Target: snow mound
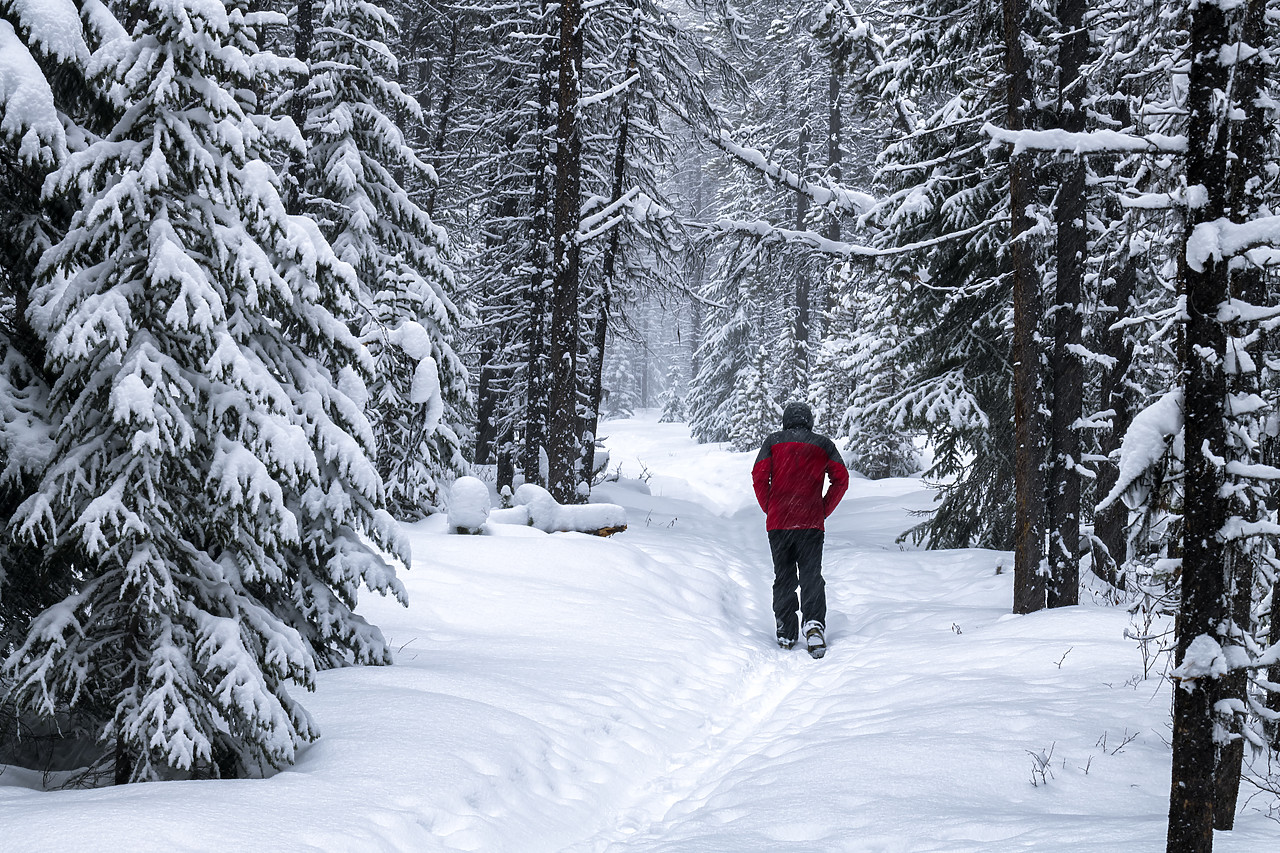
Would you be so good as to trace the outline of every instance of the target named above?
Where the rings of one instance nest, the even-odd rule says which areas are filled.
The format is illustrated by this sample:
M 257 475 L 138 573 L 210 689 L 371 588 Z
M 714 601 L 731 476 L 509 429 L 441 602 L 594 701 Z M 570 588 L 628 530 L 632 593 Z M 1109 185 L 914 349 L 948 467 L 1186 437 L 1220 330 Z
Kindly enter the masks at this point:
M 626 511 L 619 505 L 608 503 L 599 503 L 580 505 L 562 505 L 545 489 L 534 484 L 526 483 L 517 488 L 513 497 L 514 507 L 492 511 L 489 518 L 491 523 L 502 524 L 527 525 L 547 533 L 562 532 L 596 533 L 602 531 L 615 531 L 626 526 Z
M 489 518 L 491 505 L 488 486 L 481 480 L 475 477 L 464 476 L 457 479 L 451 488 L 448 510 L 448 526 L 451 531 L 477 532 L 485 525 Z

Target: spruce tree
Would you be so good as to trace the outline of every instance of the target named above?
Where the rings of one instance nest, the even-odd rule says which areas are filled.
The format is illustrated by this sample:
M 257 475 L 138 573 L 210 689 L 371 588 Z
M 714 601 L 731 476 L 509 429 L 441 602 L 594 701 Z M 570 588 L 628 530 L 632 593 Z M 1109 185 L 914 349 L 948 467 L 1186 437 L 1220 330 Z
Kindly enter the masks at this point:
M 360 585 L 404 596 L 392 568 L 375 548 L 386 548 L 407 562 L 407 548 L 381 504 L 383 484 L 370 460 L 375 439 L 363 411 L 372 364 L 341 319 L 353 313 L 359 283 L 309 220 L 287 216 L 269 160 L 275 152 L 255 94 L 272 86 L 281 61 L 259 48 L 259 27 L 279 19 L 250 11 L 250 2 L 122 3 L 121 17 L 135 23 L 130 37 L 108 43 L 91 64 L 95 83 L 120 93 L 125 112 L 104 138 L 69 156 L 48 187 L 79 202 L 70 230 L 43 258 L 33 302 L 55 375 L 49 406 L 58 425 L 52 457 L 37 491 L 17 511 L 16 530 L 42 546 L 45 559 L 73 562 L 78 582 L 73 592 L 35 618 L 21 646 L 6 664 L 18 705 L 50 716 L 66 706 L 96 709 L 96 737 L 113 752 L 116 782 L 178 777 L 259 775 L 288 763 L 318 731 L 286 682 L 312 688 L 317 668 L 344 660 L 384 663 L 391 657 L 379 631 L 352 612 Z
M 405 189 L 406 185 L 428 186 L 436 180 L 431 169 L 417 157 L 397 123 L 397 116 L 421 121 L 421 107 L 395 83 L 399 67 L 388 45 L 396 31 L 395 20 L 380 6 L 368 0 L 337 0 L 323 4 L 316 19 L 306 84 L 297 94 L 304 116 L 303 134 L 308 147 L 302 186 L 303 209 L 317 222 L 339 258 L 354 267 L 361 286 L 353 325 L 376 361 L 369 392 L 379 471 L 386 482 L 389 505 L 401 517 L 417 519 L 439 507 L 444 486 L 467 467 L 458 430 L 472 419 L 465 367 L 453 347 L 460 320 L 453 270 L 445 262 L 449 251 L 446 236 Z

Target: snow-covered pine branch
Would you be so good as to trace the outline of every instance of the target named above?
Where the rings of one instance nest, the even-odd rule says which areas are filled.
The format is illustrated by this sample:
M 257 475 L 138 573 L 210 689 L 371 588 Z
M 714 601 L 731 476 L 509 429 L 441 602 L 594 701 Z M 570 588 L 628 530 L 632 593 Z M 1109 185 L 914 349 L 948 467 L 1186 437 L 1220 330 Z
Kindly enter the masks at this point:
M 1104 129 L 1072 133 L 1057 129 L 1045 130 L 1009 130 L 986 122 L 981 131 L 995 143 L 1012 146 L 1014 153 L 1026 151 L 1099 155 L 1129 152 L 1143 152 L 1155 154 L 1185 154 L 1187 145 L 1186 136 L 1168 136 L 1161 134 L 1136 135 Z
M 728 129 L 713 129 L 692 116 L 686 108 L 665 99 L 662 104 L 674 113 L 703 139 L 744 165 L 774 181 L 807 196 L 819 206 L 853 214 L 867 213 L 875 207 L 876 201 L 870 194 L 849 188 L 827 180 L 817 182 L 808 180 L 772 160 L 760 150 L 736 142 Z

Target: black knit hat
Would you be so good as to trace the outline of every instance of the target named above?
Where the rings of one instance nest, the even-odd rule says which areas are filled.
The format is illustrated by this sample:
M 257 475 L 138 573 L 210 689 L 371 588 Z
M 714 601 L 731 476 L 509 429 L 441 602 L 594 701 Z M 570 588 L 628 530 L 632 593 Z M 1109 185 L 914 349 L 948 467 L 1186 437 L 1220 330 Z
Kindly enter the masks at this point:
M 791 402 L 784 407 L 782 418 L 782 425 L 784 429 L 801 426 L 812 430 L 814 418 L 812 411 L 808 405 L 802 402 Z

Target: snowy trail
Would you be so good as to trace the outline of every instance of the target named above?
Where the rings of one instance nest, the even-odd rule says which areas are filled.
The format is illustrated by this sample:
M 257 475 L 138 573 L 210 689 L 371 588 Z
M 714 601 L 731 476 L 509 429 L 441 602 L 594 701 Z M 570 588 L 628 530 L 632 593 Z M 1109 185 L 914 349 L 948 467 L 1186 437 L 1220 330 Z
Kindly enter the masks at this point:
M 11 768 L 0 774 L 0 851 L 480 851 L 484 853 L 657 853 L 1018 851 L 1155 853 L 1163 849 L 1168 779 L 1168 692 L 1157 680 L 1143 681 L 1140 653 L 1122 634 L 1130 619 L 1122 609 L 1092 605 L 1016 618 L 1008 613 L 1011 585 L 1005 554 L 975 550 L 921 553 L 893 541 L 930 497 L 917 480 L 857 481 L 829 523 L 826 552 L 830 653 L 820 662 L 773 645 L 767 543 L 749 485 L 750 456 L 692 444 L 684 427 L 642 420 L 608 423 L 604 431 L 624 479 L 599 488 L 597 498 L 626 505 L 631 528 L 610 540 L 505 527 L 485 538 L 444 535 L 441 518 L 410 527 L 416 565 L 406 576 L 410 609 L 371 597 L 360 605 L 396 648 L 396 667 L 345 669 L 322 674 L 318 693 L 302 698 L 324 733 L 293 768 L 268 780 L 182 783 L 42 794 L 38 775 Z M 1262 814 L 1270 803 L 1256 799 L 1217 844 L 1218 853 L 1255 851 L 1275 842 L 1276 824 Z M 1045 778 L 1032 785 L 1033 754 L 1051 754 Z

